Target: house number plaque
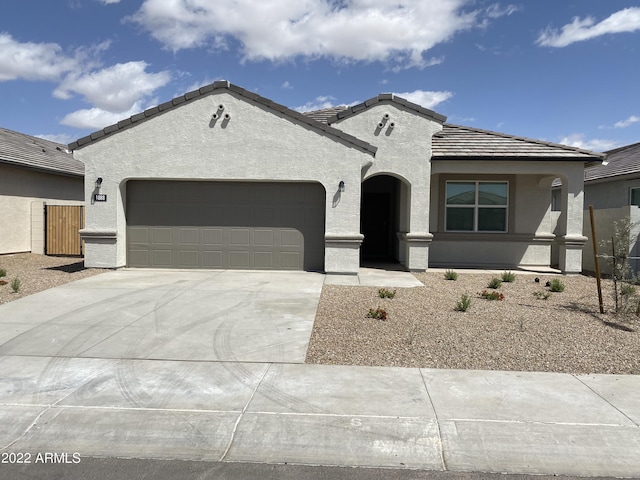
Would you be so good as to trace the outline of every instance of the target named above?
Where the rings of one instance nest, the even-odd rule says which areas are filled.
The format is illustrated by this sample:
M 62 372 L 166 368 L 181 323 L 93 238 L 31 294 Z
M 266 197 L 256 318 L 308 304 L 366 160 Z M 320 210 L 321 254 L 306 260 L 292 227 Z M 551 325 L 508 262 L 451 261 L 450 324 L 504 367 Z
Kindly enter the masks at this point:
M 106 202 L 107 200 L 107 195 L 105 194 L 94 194 L 94 202 Z

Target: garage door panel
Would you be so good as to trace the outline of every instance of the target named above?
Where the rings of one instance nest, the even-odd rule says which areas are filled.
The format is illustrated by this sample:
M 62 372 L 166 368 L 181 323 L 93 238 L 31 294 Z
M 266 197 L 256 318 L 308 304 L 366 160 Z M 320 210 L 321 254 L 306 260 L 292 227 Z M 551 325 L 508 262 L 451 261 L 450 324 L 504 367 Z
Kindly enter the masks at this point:
M 186 245 L 190 244 L 193 245 L 197 245 L 200 243 L 199 238 L 200 234 L 200 230 L 195 228 L 179 228 L 179 245 Z
M 181 268 L 197 268 L 200 264 L 199 251 L 183 251 L 185 250 L 179 252 L 179 264 Z
M 225 268 L 224 261 L 223 262 L 224 257 L 223 253 L 220 249 L 220 251 L 204 251 L 202 257 L 203 262 L 202 263 L 203 267 L 210 268 Z
M 271 247 L 274 246 L 274 237 L 275 239 L 274 231 L 270 229 L 254 229 L 254 236 L 253 245 L 257 247 L 263 247 L 267 246 Z
M 151 253 L 152 262 L 151 266 L 160 267 L 164 267 L 168 268 L 172 267 L 172 254 L 171 250 L 156 250 L 154 249 Z
M 130 181 L 127 187 L 127 249 L 129 266 L 173 268 L 218 268 L 299 269 L 322 270 L 324 259 L 324 189 L 319 184 L 161 181 Z
M 224 237 L 224 232 L 222 228 L 203 228 L 203 245 L 222 245 Z
M 151 228 L 151 245 L 160 245 L 164 244 L 167 245 L 171 245 L 172 241 L 173 233 L 171 228 L 165 227 L 167 228 Z

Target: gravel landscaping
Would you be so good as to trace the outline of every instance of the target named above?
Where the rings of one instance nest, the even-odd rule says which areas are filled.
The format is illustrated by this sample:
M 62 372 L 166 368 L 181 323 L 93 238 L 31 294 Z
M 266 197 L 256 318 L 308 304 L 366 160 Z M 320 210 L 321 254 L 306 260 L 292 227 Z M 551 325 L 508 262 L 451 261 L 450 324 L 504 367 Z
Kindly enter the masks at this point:
M 414 275 L 426 286 L 396 290 L 395 299 L 378 297 L 378 288 L 368 287 L 324 286 L 306 359 L 310 363 L 464 369 L 597 373 L 640 374 L 640 323 L 635 315 L 625 318 L 615 315 L 611 281 L 603 281 L 605 314 L 599 313 L 595 278 L 582 276 L 516 274 L 515 282 L 503 284 L 495 291 L 504 294 L 504 300 L 486 300 L 478 295 L 487 287 L 493 275 L 485 273 L 460 273 L 457 281 L 445 280 L 443 273 L 428 272 Z M 456 303 L 465 292 L 471 297 L 471 307 L 465 312 L 455 311 Z M 566 287 L 562 293 L 552 293 L 544 284 L 554 278 L 560 279 Z M 368 311 L 379 307 L 387 312 L 387 320 L 367 318 Z M 538 276 L 540 283 L 533 281 Z
M 103 269 L 84 269 L 83 259 L 78 257 L 55 257 L 26 253 L 20 254 L 0 255 L 0 269 L 6 270 L 6 276 L 1 279 L 8 283 L 0 286 L 0 304 L 4 303 L 54 287 L 83 278 L 105 272 Z M 11 287 L 12 281 L 16 278 L 20 280 L 20 289 L 14 293 Z

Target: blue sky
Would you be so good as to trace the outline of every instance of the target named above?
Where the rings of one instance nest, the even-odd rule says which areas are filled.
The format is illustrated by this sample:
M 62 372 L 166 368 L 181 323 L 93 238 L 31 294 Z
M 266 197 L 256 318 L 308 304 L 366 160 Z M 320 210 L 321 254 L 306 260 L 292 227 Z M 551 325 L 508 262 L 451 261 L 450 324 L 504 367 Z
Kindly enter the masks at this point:
M 447 116 L 448 122 L 602 151 L 640 141 L 640 3 L 636 0 L 524 0 L 519 3 L 487 0 L 191 0 L 2 0 L 0 11 L 0 127 L 67 143 L 143 110 L 216 80 L 224 79 L 297 110 L 304 111 L 363 101 L 380 93 L 392 92 Z

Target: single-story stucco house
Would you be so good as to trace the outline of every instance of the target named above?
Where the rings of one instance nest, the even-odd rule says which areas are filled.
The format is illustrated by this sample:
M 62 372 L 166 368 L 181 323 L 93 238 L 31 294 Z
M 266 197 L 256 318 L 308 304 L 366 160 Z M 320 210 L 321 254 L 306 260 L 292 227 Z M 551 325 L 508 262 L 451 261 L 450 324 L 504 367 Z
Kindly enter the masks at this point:
M 69 145 L 75 158 L 85 163 L 86 227 L 80 232 L 85 242 L 85 264 L 89 267 L 296 269 L 355 275 L 363 260 L 393 260 L 416 272 L 432 266 L 549 267 L 552 243 L 559 249 L 559 269 L 570 274 L 582 270 L 583 227 L 583 179 L 585 166 L 600 165 L 603 155 L 571 147 L 444 123 L 446 117 L 391 94 L 382 94 L 353 107 L 302 114 L 225 81 L 218 81 L 91 134 Z M 561 213 L 555 225 L 551 213 L 551 186 L 555 178 L 561 179 Z
M 41 254 L 45 253 L 44 204 L 64 205 L 84 205 L 84 165 L 74 158 L 64 145 L 2 128 L 0 128 L 0 254 L 31 252 Z
M 598 242 L 607 244 L 598 246 L 599 254 L 608 255 L 612 254 L 610 247 L 611 239 L 615 232 L 615 221 L 622 225 L 622 220 L 628 220 L 631 228 L 626 232 L 630 237 L 625 241 L 628 245 L 627 255 L 631 257 L 640 257 L 640 142 L 607 151 L 606 164 L 585 170 L 584 182 L 585 210 L 591 204 L 594 209 L 594 220 Z M 585 248 L 583 256 L 583 270 L 592 272 L 595 270 L 592 243 L 588 242 Z M 628 261 L 633 275 L 640 273 L 640 260 L 633 258 Z M 605 259 L 601 259 L 600 264 L 604 273 L 611 274 L 611 264 Z M 590 223 L 587 219 L 584 226 L 584 235 L 591 238 L 591 228 Z M 584 215 L 589 215 L 587 210 Z

